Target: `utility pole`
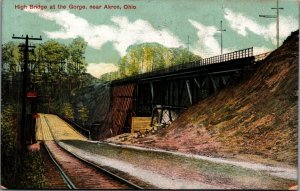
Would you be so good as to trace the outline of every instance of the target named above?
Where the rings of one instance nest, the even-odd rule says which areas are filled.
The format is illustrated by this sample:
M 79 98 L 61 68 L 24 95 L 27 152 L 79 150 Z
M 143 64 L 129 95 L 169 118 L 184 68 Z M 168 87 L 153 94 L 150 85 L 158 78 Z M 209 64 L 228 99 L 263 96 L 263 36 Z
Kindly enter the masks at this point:
M 220 29 L 216 31 L 220 31 L 221 35 L 221 56 L 223 53 L 223 40 L 222 35 L 224 31 L 225 33 L 226 29 L 223 29 L 222 23 L 222 19 L 220 22 Z
M 33 46 L 29 46 L 29 40 L 42 40 L 41 36 L 38 38 L 28 37 L 28 35 L 25 36 L 27 37 L 23 37 L 23 35 L 20 37 L 16 37 L 13 33 L 13 39 L 20 39 L 25 40 L 24 53 L 24 60 L 23 75 L 22 94 L 22 107 L 21 126 L 21 149 L 24 151 L 26 147 L 25 133 L 26 125 L 26 106 L 27 84 L 28 62 L 28 58 L 29 48 L 33 48 Z
M 189 43 L 190 45 L 189 40 L 189 34 L 188 36 L 188 43 L 187 41 L 188 48 L 188 52 L 189 50 Z
M 277 5 L 276 8 L 270 8 L 272 9 L 276 9 L 276 15 L 259 15 L 259 17 L 270 18 L 276 18 L 276 37 L 277 49 L 279 46 L 279 10 L 283 10 L 285 8 L 280 8 L 279 5 L 279 0 L 275 0 L 277 1 L 276 4 Z
M 189 49 L 190 44 L 189 39 L 189 34 L 188 36 L 188 40 L 187 44 L 188 48 L 188 62 L 190 62 L 190 58 Z

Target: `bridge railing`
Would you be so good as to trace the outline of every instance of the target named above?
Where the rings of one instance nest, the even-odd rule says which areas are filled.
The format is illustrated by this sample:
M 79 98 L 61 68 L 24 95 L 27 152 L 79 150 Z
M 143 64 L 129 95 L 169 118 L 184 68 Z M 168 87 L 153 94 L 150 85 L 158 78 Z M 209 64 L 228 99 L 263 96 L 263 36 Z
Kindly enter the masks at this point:
M 195 61 L 176 65 L 168 67 L 169 68 L 164 68 L 149 72 L 140 74 L 134 76 L 128 77 L 125 79 L 114 80 L 113 83 L 116 82 L 120 82 L 129 80 L 133 80 L 147 77 L 162 74 L 169 73 L 185 69 L 195 68 L 196 67 L 214 64 L 240 59 L 250 57 L 254 56 L 253 55 L 253 47 L 245 49 L 244 49 L 224 54 L 207 58 Z
M 249 48 L 232 52 L 216 56 L 200 60 L 200 65 L 205 65 L 217 63 L 224 62 L 237 59 L 245 58 L 253 56 L 253 47 L 252 47 L 250 48 Z

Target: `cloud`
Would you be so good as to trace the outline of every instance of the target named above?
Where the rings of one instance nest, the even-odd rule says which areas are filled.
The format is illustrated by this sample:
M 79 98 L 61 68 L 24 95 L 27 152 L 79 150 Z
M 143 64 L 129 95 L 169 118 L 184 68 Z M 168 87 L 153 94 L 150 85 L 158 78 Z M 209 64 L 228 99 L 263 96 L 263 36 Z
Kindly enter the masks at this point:
M 196 54 L 201 56 L 202 57 L 208 57 L 218 55 L 220 54 L 221 48 L 219 41 L 217 38 L 220 33 L 220 32 L 216 31 L 219 30 L 214 26 L 206 26 L 200 23 L 191 19 L 187 20 L 198 30 L 197 33 L 198 39 L 196 43 L 192 46 L 191 51 Z M 223 49 L 223 53 L 226 53 L 232 51 L 232 49 L 224 48 Z
M 256 55 L 268 52 L 273 51 L 271 49 L 263 46 L 261 47 L 253 47 L 253 54 Z
M 49 38 L 58 39 L 68 39 L 72 38 L 81 37 L 85 39 L 89 46 L 96 49 L 100 49 L 104 44 L 108 42 L 112 42 L 114 47 L 123 57 L 126 53 L 126 49 L 131 45 L 137 43 L 152 42 L 156 42 L 161 44 L 167 47 L 178 47 L 184 44 L 173 34 L 166 29 L 157 30 L 147 21 L 141 19 L 131 22 L 124 16 L 117 16 L 110 18 L 114 25 L 94 25 L 89 23 L 88 21 L 65 10 L 57 12 L 50 12 L 39 10 L 33 10 L 27 9 L 26 11 L 37 14 L 41 17 L 47 20 L 53 21 L 62 28 L 58 31 L 43 31 Z
M 132 44 L 138 43 L 149 42 L 156 42 L 161 44 L 167 47 L 178 47 L 183 45 L 171 32 L 166 29 L 158 30 L 154 29 L 152 25 L 147 21 L 140 19 L 137 20 L 131 23 L 126 17 L 113 17 L 112 20 L 118 27 L 118 35 L 115 36 L 116 42 L 114 45 L 119 52 L 123 55 L 124 55 L 127 48 L 129 46 Z
M 227 8 L 226 7 L 224 17 L 228 22 L 230 27 L 234 30 L 240 35 L 245 37 L 251 32 L 257 35 L 262 36 L 267 40 L 273 42 L 271 43 L 276 44 L 276 21 L 277 20 L 273 19 L 275 21 L 266 26 L 258 24 L 254 19 L 246 17 L 246 16 L 241 13 L 236 13 L 231 10 Z M 286 38 L 286 37 L 290 35 L 290 33 L 298 28 L 298 24 L 297 20 L 291 17 L 287 17 L 281 16 L 279 25 L 280 27 L 280 32 L 279 30 L 281 40 Z
M 89 63 L 87 67 L 87 73 L 89 73 L 93 76 L 97 78 L 98 78 L 102 75 L 106 73 L 113 72 L 118 70 L 118 68 L 115 64 L 111 63 Z

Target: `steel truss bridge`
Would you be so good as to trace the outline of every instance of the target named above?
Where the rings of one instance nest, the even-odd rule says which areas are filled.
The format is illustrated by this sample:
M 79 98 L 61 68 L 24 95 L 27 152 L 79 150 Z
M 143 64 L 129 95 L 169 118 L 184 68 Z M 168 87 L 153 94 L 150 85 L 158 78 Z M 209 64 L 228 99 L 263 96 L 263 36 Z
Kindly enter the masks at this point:
M 179 113 L 183 110 L 197 102 L 213 94 L 219 90 L 225 87 L 231 82 L 239 80 L 246 70 L 251 69 L 270 53 L 267 53 L 256 56 L 253 55 L 253 48 L 249 48 L 237 51 L 192 62 L 176 65 L 166 68 L 122 79 L 112 81 L 111 86 L 111 108 L 104 122 L 104 128 L 109 127 L 111 135 L 116 135 L 122 133 L 131 126 L 131 117 L 136 116 L 151 116 L 153 121 L 155 116 L 159 123 L 165 123 L 173 120 L 173 116 Z M 166 120 L 165 114 L 168 116 Z

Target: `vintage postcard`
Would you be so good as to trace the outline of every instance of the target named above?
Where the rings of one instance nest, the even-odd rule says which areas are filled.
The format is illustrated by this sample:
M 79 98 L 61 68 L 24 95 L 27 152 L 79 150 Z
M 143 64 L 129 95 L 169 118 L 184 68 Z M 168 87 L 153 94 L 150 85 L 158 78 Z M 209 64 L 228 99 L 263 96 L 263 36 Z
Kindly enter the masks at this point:
M 299 4 L 298 0 L 1 0 L 1 43 L 1 189 L 162 189 L 193 189 L 206 190 L 215 189 L 298 190 L 298 96 L 299 28 L 298 24 Z

